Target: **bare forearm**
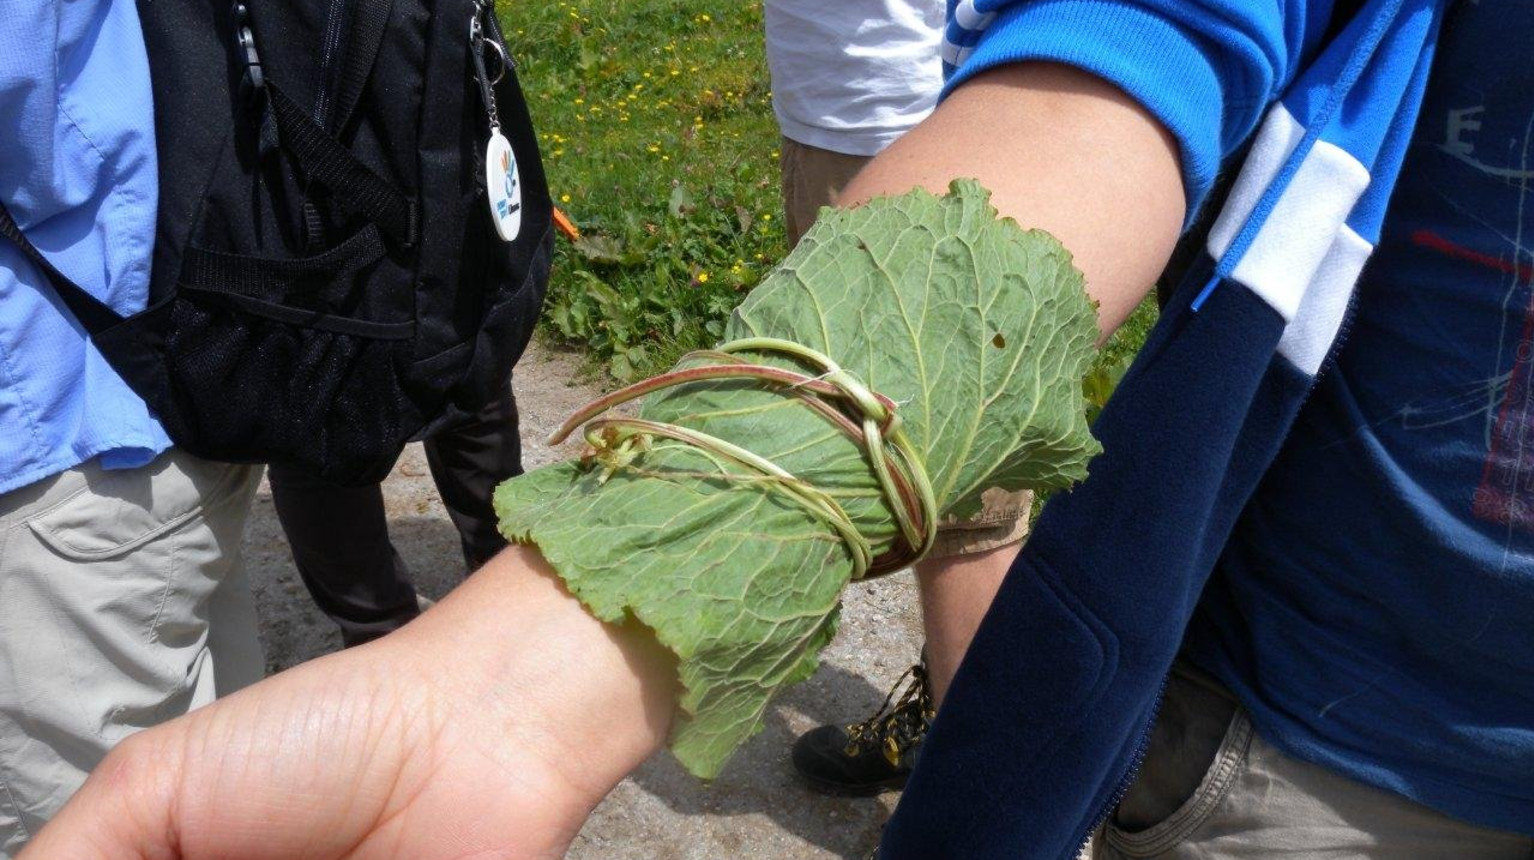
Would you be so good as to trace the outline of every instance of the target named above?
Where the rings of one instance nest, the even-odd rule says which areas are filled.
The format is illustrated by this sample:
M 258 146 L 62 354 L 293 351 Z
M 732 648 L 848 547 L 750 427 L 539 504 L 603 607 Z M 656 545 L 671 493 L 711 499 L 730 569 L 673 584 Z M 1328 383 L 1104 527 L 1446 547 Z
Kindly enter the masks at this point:
M 421 672 L 438 674 L 437 686 L 451 709 L 490 715 L 490 725 L 502 725 L 518 757 L 540 757 L 594 803 L 666 740 L 677 693 L 674 659 L 641 624 L 609 625 L 596 620 L 563 586 L 535 547 L 512 547 L 499 555 L 426 615 L 386 640 L 396 653 L 421 662 Z
M 974 177 L 990 189 L 1000 213 L 1053 233 L 1072 253 L 1100 307 L 1100 321 L 1105 333 L 1117 327 L 1151 288 L 1171 252 L 1184 217 L 1184 193 L 1175 142 L 1153 117 L 1119 90 L 1086 73 L 1062 66 L 1031 64 L 992 71 L 961 87 L 926 121 L 872 162 L 847 188 L 841 200 L 851 204 L 920 187 L 943 193 L 953 178 Z M 579 649 L 556 661 L 537 648 L 524 648 L 482 663 L 469 688 L 496 677 L 515 680 L 505 703 L 540 701 L 549 708 L 542 728 L 561 757 L 582 762 L 581 770 L 595 775 L 587 790 L 604 792 L 664 741 L 674 701 L 674 671 L 669 658 L 645 630 L 613 628 L 594 621 L 556 584 L 543 561 L 531 550 L 519 550 L 502 557 L 406 633 L 423 637 L 423 647 L 438 651 L 446 637 L 459 636 L 466 651 L 480 638 L 525 635 L 497 617 L 542 617 L 549 626 L 535 640 Z M 954 605 L 967 630 L 977 624 L 985 608 Z M 528 613 L 529 600 L 547 601 L 547 612 Z
M 1053 234 L 1070 250 L 1086 279 L 1088 292 L 1099 302 L 1100 325 L 1106 335 L 1118 327 L 1154 284 L 1175 244 L 1186 211 L 1176 143 L 1156 119 L 1121 91 L 1086 72 L 1050 64 L 1018 64 L 982 74 L 956 90 L 931 116 L 881 154 L 850 183 L 840 199 L 844 206 L 921 187 L 941 194 L 954 178 L 974 178 L 993 192 L 993 201 L 1002 215 L 1014 218 L 1025 228 L 1039 227 Z
M 1120 91 L 1090 75 L 1067 67 L 1035 64 L 995 70 L 961 87 L 926 121 L 872 162 L 845 190 L 842 201 L 851 204 L 920 187 L 942 193 L 954 178 L 972 177 L 991 189 L 1000 213 L 1053 233 L 1072 253 L 1099 308 L 1104 333 L 1116 328 L 1152 287 L 1174 245 L 1184 216 L 1184 195 L 1175 142 L 1152 116 Z M 503 719 L 511 720 L 519 703 L 537 701 L 549 709 L 537 719 L 553 721 L 540 728 L 561 760 L 581 762 L 579 770 L 593 775 L 584 790 L 597 798 L 664 741 L 675 693 L 673 664 L 646 631 L 608 627 L 591 620 L 554 582 L 545 564 L 532 551 L 517 551 L 499 571 L 495 563 L 406 633 L 422 637 L 422 650 L 440 651 L 449 636 L 462 642 L 448 651 L 467 651 L 481 638 L 527 635 L 502 618 L 537 616 L 549 625 L 535 640 L 576 650 L 557 660 L 538 648 L 522 648 L 498 658 L 483 658 L 462 693 L 467 696 L 497 677 L 514 686 L 487 707 L 510 707 Z M 941 605 L 956 616 L 951 639 L 960 655 L 988 603 L 994 582 L 976 605 L 953 599 Z M 958 663 L 956 655 L 934 655 L 947 677 Z M 548 601 L 548 612 L 528 613 L 528 600 Z M 998 551 L 993 565 L 1001 572 L 1012 554 Z M 524 570 L 541 572 L 527 579 Z
M 299 856 L 359 860 L 460 860 L 471 857 L 541 860 L 560 857 L 592 807 L 637 764 L 664 742 L 674 701 L 671 659 L 643 629 L 599 623 L 559 584 L 535 550 L 511 549 L 498 556 L 447 599 L 408 627 L 377 642 L 308 663 L 124 743 L 100 766 L 77 796 L 22 854 L 28 860 L 200 860 L 219 857 L 278 860 Z

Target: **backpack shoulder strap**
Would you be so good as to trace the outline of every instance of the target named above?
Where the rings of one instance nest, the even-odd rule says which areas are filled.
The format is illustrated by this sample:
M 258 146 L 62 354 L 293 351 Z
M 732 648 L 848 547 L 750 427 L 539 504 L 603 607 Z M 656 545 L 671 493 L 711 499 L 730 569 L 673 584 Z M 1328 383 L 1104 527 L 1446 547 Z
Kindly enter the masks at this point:
M 121 322 L 123 318 L 109 307 L 71 280 L 50 263 L 23 233 L 4 203 L 0 200 L 0 234 L 11 240 L 23 254 L 43 271 L 67 307 L 89 334 L 96 335 Z

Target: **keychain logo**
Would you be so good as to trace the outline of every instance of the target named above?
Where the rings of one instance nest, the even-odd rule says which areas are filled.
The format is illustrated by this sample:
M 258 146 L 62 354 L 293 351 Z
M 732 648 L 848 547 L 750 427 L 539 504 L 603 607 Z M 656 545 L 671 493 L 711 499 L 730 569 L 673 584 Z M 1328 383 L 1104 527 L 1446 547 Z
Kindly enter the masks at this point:
M 487 146 L 485 162 L 486 183 L 492 220 L 501 239 L 510 242 L 520 233 L 522 201 L 516 161 L 509 141 L 495 129 Z
M 513 202 L 513 196 L 520 199 L 516 189 L 517 183 L 516 166 L 509 152 L 502 153 L 501 168 L 504 175 L 504 191 L 505 199 L 498 201 L 497 208 L 498 216 L 503 219 L 520 209 L 520 202 Z

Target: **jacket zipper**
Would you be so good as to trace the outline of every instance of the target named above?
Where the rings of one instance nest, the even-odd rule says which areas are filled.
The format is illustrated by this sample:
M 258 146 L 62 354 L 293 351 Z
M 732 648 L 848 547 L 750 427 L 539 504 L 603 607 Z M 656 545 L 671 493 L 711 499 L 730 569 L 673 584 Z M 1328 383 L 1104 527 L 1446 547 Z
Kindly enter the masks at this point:
M 1354 327 L 1358 310 L 1359 287 L 1356 282 L 1337 332 L 1328 351 L 1311 382 L 1312 391 L 1325 374 L 1332 370 Z
M 1161 681 L 1147 721 L 1141 728 L 1127 769 L 1106 801 L 1100 806 L 1088 827 L 1078 840 L 1075 848 L 1060 860 L 1076 860 L 1088 846 L 1093 835 L 1118 806 L 1136 778 L 1143 762 L 1167 686 L 1167 679 L 1165 675 Z

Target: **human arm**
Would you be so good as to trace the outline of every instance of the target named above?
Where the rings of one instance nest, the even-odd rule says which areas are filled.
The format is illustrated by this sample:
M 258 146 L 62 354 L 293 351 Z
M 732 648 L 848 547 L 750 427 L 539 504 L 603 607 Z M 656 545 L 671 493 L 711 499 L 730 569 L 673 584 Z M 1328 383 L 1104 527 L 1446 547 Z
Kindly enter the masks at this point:
M 130 738 L 105 759 L 76 797 L 21 855 L 26 860 L 146 860 L 238 857 L 244 860 L 318 858 L 559 858 L 591 808 L 631 769 L 665 741 L 673 702 L 674 671 L 669 655 L 638 627 L 601 624 L 564 590 L 535 550 L 515 547 L 502 553 L 421 618 L 385 639 L 304 664 L 180 719 Z
M 896 142 L 864 169 L 843 192 L 842 205 L 855 205 L 877 196 L 901 193 L 914 186 L 940 192 L 956 176 L 974 177 L 991 190 L 999 213 L 1016 218 L 1025 227 L 1041 227 L 1061 240 L 1084 274 L 1088 292 L 1099 304 L 1099 324 L 1105 339 L 1124 321 L 1153 285 L 1177 239 L 1187 206 L 1176 141 L 1156 118 L 1120 90 L 1097 77 L 1068 66 L 1036 63 L 1002 67 L 977 76 L 946 99 L 929 119 Z M 1019 547 L 1013 545 L 977 554 L 936 559 L 916 565 L 923 603 L 927 666 L 935 702 L 940 704 L 955 670 Z M 1007 145 L 997 158 L 975 158 L 976 153 L 995 152 L 999 141 Z
M 242 755 L 235 751 L 230 768 L 202 756 L 190 757 L 182 754 L 195 737 L 209 744 L 210 726 L 224 725 L 234 730 L 219 737 L 217 749 L 236 751 L 262 739 L 274 721 L 285 731 L 303 733 L 305 721 L 326 736 L 314 739 L 317 744 L 345 744 L 348 738 L 367 747 L 379 743 L 378 751 L 367 751 L 373 766 L 343 788 L 373 797 L 367 786 L 377 786 L 386 796 L 394 785 L 427 786 L 420 778 L 420 749 L 438 750 L 445 746 L 442 740 L 425 741 L 434 732 L 446 732 L 450 741 L 464 730 L 439 720 L 414 722 L 403 728 L 369 715 L 394 713 L 403 705 L 408 688 L 389 685 L 375 668 L 377 663 L 406 657 L 395 647 L 354 652 L 373 657 L 332 658 L 305 671 L 281 676 L 242 698 L 238 697 L 166 730 L 147 735 L 106 768 L 108 788 L 88 791 L 80 805 L 67 814 L 71 826 L 60 831 L 94 833 L 102 840 L 116 836 L 101 856 L 131 856 L 132 835 L 157 834 L 162 841 L 174 837 L 182 850 L 189 845 L 181 836 L 188 833 L 206 838 L 238 839 L 254 826 L 241 806 L 213 808 L 177 805 L 176 794 L 185 786 L 219 779 L 222 772 L 231 769 L 244 790 L 231 795 L 240 799 L 278 793 L 282 786 L 296 783 L 311 785 L 336 766 L 336 759 L 323 753 L 346 751 L 325 749 L 314 751 L 268 744 L 278 751 L 257 770 L 240 767 Z M 427 832 L 453 828 L 455 818 L 474 818 L 477 844 L 494 844 L 497 839 L 510 846 L 517 846 L 517 834 L 554 834 L 546 838 L 537 836 L 529 851 L 549 851 L 571 832 L 571 815 L 578 819 L 591 791 L 618 778 L 602 767 L 585 791 L 575 790 L 550 775 L 551 785 L 539 790 L 549 770 L 534 763 L 527 769 L 533 786 L 503 785 L 497 779 L 463 790 L 477 793 L 461 809 L 451 801 L 462 799 L 446 793 L 439 816 L 416 812 Z M 561 685 L 550 690 L 534 685 L 517 685 L 504 692 L 513 699 L 524 697 L 527 701 L 514 703 L 518 709 L 540 710 L 547 707 L 546 720 L 555 731 L 583 741 L 575 731 L 594 731 L 578 717 L 567 722 L 558 718 L 561 709 L 583 708 L 586 714 L 601 712 L 604 722 L 597 732 L 613 725 L 632 723 L 636 710 L 642 723 L 646 699 L 609 701 L 586 687 L 633 683 L 644 690 L 643 678 L 656 676 L 628 668 L 627 662 L 613 663 L 617 678 L 569 660 L 565 653 L 539 641 L 537 646 L 522 646 L 530 666 L 506 659 L 494 665 L 533 672 L 563 672 L 574 689 L 566 692 Z M 313 806 L 331 818 L 310 816 L 285 819 L 268 808 L 260 824 L 269 829 L 281 821 L 284 833 L 300 840 L 334 832 L 353 833 L 359 841 L 395 837 L 407 816 L 379 817 L 390 810 L 385 800 L 374 804 L 374 816 L 361 815 L 359 821 L 342 821 L 354 806 Z M 1072 205 L 1062 205 L 1060 215 L 1044 220 L 1005 206 L 1026 224 L 1041 225 L 1064 236 L 1082 236 L 1088 242 L 1094 230 L 1106 228 L 1101 264 L 1077 253 L 1094 283 L 1123 269 L 1112 261 L 1115 237 L 1122 248 L 1143 240 L 1131 227 L 1136 221 L 1126 205 L 1117 219 L 1093 228 L 1087 220 L 1075 234 L 1070 225 Z M 1008 177 L 1000 174 L 997 165 L 1028 162 L 1027 147 L 1049 145 L 1046 139 L 1024 135 L 1020 138 L 994 138 L 986 148 L 958 153 L 930 152 L 931 158 L 945 158 L 951 176 L 971 175 L 996 185 L 1008 184 Z M 410 637 L 400 633 L 401 639 L 414 643 L 415 662 L 405 661 L 420 677 L 422 665 L 434 672 L 472 680 L 485 674 L 456 661 L 458 641 L 439 625 L 427 625 L 423 619 L 421 628 L 429 632 Z M 1054 152 L 1076 166 L 1079 183 L 1101 182 L 1105 170 L 1118 170 L 1125 150 L 1113 145 L 1110 121 L 1101 129 L 1074 129 L 1085 137 L 1064 136 L 1081 144 L 1091 137 L 1104 146 L 1080 146 L 1080 151 Z M 445 763 L 429 762 L 427 771 L 436 766 L 439 781 L 474 780 L 473 763 L 461 764 L 467 756 L 508 764 L 518 763 L 521 751 L 485 750 L 498 744 L 528 743 L 526 736 L 514 741 L 484 729 L 472 731 L 471 753 L 460 752 Z M 1010 90 L 991 93 L 970 106 L 965 130 L 976 139 L 992 137 L 984 130 L 1006 119 L 1004 112 L 1025 103 L 1001 101 L 1001 95 L 1016 95 Z M 1080 186 L 1050 186 L 1049 173 L 1061 167 L 1051 159 L 1034 167 L 1042 176 L 1017 171 L 1021 199 L 1027 199 L 1029 185 L 1054 190 L 1039 195 L 1044 204 L 1089 193 Z M 604 741 L 589 753 L 614 764 L 614 771 L 621 771 L 642 757 L 643 749 L 656 747 L 665 733 L 658 732 L 611 750 Z M 522 616 L 514 605 L 498 616 L 496 600 L 465 603 L 463 611 L 484 613 L 479 619 L 500 623 L 482 626 L 506 637 Z M 1074 123 L 1075 96 L 1067 93 L 1048 93 L 1053 111 L 1044 113 L 1045 101 L 1033 105 L 1054 122 Z M 1114 297 L 1113 307 L 1127 307 L 1134 303 L 1093 283 L 1092 291 L 1105 299 L 1104 308 L 1113 313 L 1106 297 Z M 538 737 L 533 743 L 560 751 L 570 746 L 553 737 Z M 492 577 L 475 590 L 510 588 L 510 584 Z M 932 171 L 918 179 L 923 185 L 938 180 L 943 171 Z M 326 727 L 336 723 L 348 727 L 345 733 L 324 733 Z M 405 808 L 413 808 L 417 799 L 435 796 L 423 788 Z M 1101 205 L 1120 205 L 1110 194 L 1097 197 Z M 556 811 L 548 817 L 536 812 L 535 803 Z M 386 743 L 394 745 L 390 755 L 378 755 Z M 135 806 L 123 808 L 117 799 L 127 797 Z M 167 753 L 159 762 L 153 759 L 157 747 Z M 196 822 L 190 816 L 197 812 L 210 817 Z M 486 646 L 478 640 L 469 643 L 474 650 Z M 891 182 L 902 190 L 915 183 Z M 1124 145 L 1134 151 L 1139 144 L 1128 140 Z M 933 119 L 957 114 L 945 110 Z M 519 822 L 495 823 L 509 816 Z M 277 764 L 293 769 L 278 773 Z M 117 818 L 117 823 L 97 821 L 104 818 Z M 1132 283 L 1136 278 L 1124 277 L 1121 282 Z M 463 748 L 449 742 L 446 749 Z M 350 716 L 360 708 L 361 717 Z M 476 725 L 484 717 L 474 715 Z M 1140 288 L 1149 287 L 1149 277 Z M 1101 163 L 1093 158 L 1111 159 Z M 262 833 L 270 841 L 273 834 Z
M 430 856 L 440 845 L 509 850 L 512 857 L 557 855 L 592 805 L 635 764 L 664 741 L 673 692 L 672 669 L 642 630 L 597 624 L 549 578 L 536 553 L 524 548 L 503 555 L 415 624 L 377 643 L 303 666 L 164 728 L 142 734 L 109 759 L 78 799 L 38 841 L 37 856 L 91 857 L 86 844 L 100 845 L 95 857 L 212 856 L 216 850 L 245 856 L 284 856 L 323 837 L 331 856 Z
M 992 201 L 1001 215 L 1014 218 L 1025 228 L 1042 228 L 1060 240 L 1084 275 L 1088 292 L 1099 304 L 1099 323 L 1105 338 L 1123 322 L 1153 286 L 1177 240 L 1187 208 L 1177 142 L 1156 117 L 1114 85 L 1077 68 L 1049 63 L 1027 63 L 1000 67 L 981 74 L 955 90 L 929 118 L 886 149 L 846 187 L 839 202 L 846 206 L 920 187 L 940 194 L 954 178 L 975 178 L 992 191 Z

